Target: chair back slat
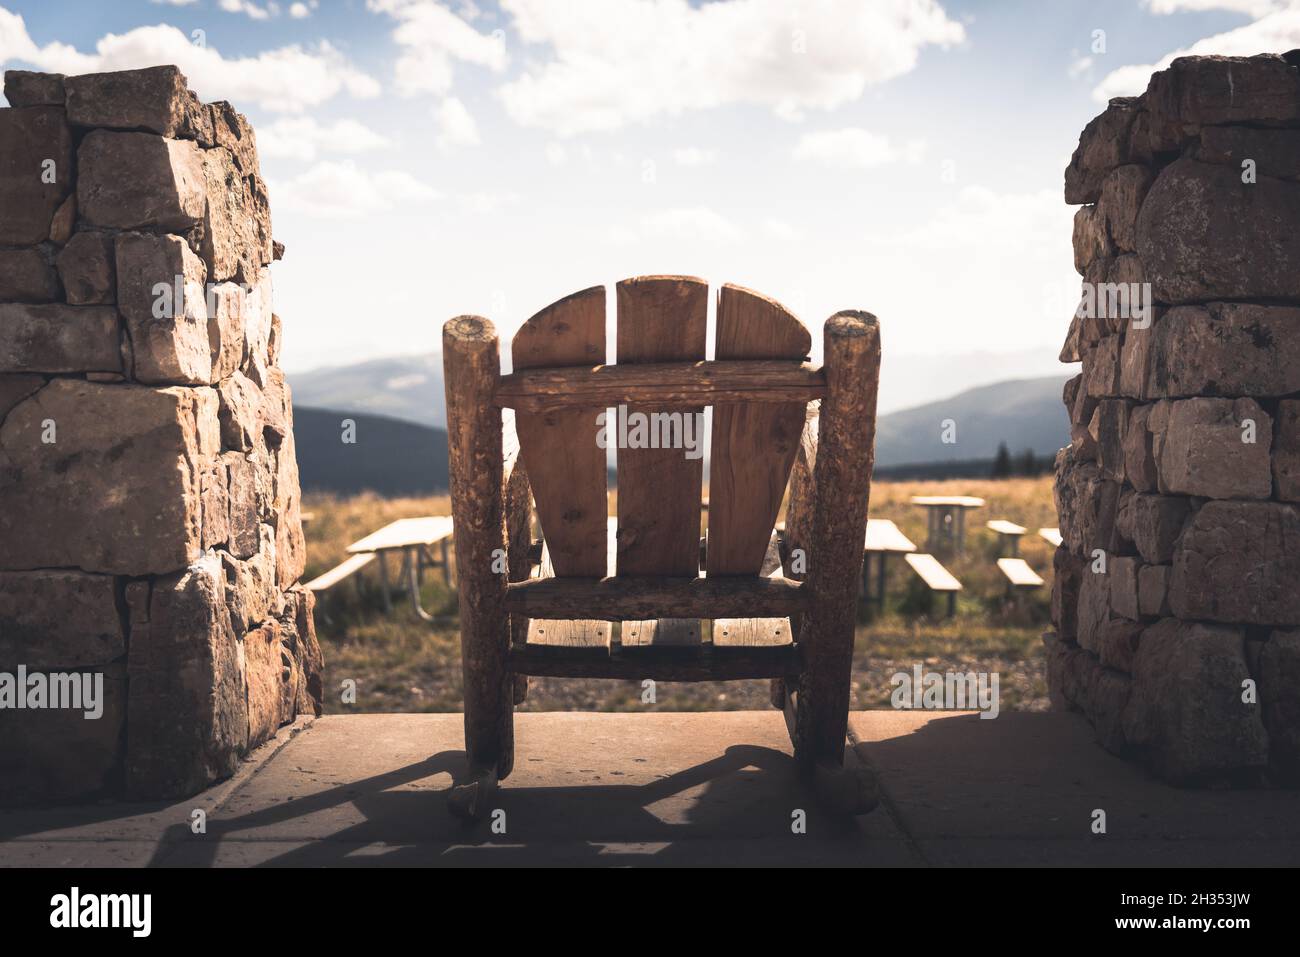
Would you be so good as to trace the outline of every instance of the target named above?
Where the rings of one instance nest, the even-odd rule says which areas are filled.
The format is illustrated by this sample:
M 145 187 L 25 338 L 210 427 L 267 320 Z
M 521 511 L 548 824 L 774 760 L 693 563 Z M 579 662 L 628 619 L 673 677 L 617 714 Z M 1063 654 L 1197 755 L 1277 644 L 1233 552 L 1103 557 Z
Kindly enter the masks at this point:
M 602 577 L 606 574 L 607 492 L 606 452 L 595 443 L 597 409 L 555 409 L 532 413 L 519 411 L 515 417 L 521 456 L 530 482 L 539 520 L 556 577 Z M 530 318 L 515 336 L 512 345 L 512 365 L 515 370 L 555 366 L 597 366 L 605 361 L 605 287 L 595 286 L 559 300 Z
M 699 546 L 703 467 L 703 456 L 689 458 L 683 448 L 618 448 L 617 453 L 618 575 L 697 576 L 699 568 Z M 701 360 L 706 356 L 708 283 L 690 277 L 642 277 L 617 283 L 617 363 Z M 695 428 L 694 413 L 703 411 L 702 407 L 632 407 L 628 413 L 681 413 L 683 427 Z
M 710 464 L 707 569 L 709 575 L 759 575 L 802 433 L 807 404 L 793 403 L 718 403 L 713 410 Z M 802 359 L 810 352 L 811 338 L 807 329 L 779 303 L 739 286 L 725 285 L 718 296 L 715 359 Z

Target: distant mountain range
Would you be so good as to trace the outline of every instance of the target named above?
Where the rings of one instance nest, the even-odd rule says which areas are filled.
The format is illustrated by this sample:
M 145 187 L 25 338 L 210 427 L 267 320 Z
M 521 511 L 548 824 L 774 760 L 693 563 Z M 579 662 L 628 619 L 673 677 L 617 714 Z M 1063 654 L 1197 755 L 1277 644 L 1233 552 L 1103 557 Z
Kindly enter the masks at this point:
M 387 495 L 423 494 L 447 488 L 447 438 L 445 428 L 445 398 L 436 355 L 406 359 L 378 360 L 332 370 L 319 370 L 290 378 L 294 401 L 295 433 L 303 489 L 351 494 L 368 489 Z M 992 460 L 1001 442 L 1015 455 L 1029 449 L 1039 456 L 1050 456 L 1070 439 L 1068 420 L 1061 398 L 1064 375 L 1007 381 L 972 388 L 946 399 L 879 416 L 877 428 L 876 466 L 884 471 L 904 466 L 934 466 L 923 473 L 943 475 L 942 463 L 962 464 L 956 475 L 979 474 L 979 462 Z M 341 439 L 345 417 L 355 421 L 356 444 L 345 444 Z M 953 442 L 944 442 L 947 420 L 951 420 Z

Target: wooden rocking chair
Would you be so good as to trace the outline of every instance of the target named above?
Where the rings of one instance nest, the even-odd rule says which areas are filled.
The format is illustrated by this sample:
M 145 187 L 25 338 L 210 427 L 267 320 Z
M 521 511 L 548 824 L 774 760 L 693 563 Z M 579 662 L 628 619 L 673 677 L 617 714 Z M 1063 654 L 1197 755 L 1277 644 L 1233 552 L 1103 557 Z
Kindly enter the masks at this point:
M 600 285 L 563 298 L 530 318 L 512 340 L 513 373 L 502 377 L 495 328 L 487 319 L 462 315 L 443 326 L 451 489 L 458 568 L 468 778 L 453 787 L 449 804 L 458 815 L 477 816 L 513 764 L 513 706 L 525 699 L 528 675 L 693 681 L 771 678 L 773 703 L 785 713 L 797 760 L 822 794 L 841 809 L 859 814 L 875 805 L 874 786 L 859 773 L 844 770 L 854 630 L 873 458 L 880 347 L 877 321 L 866 312 L 840 312 L 824 324 L 824 367 L 806 364 L 811 342 L 807 329 L 780 304 L 732 284 L 719 290 L 714 361 L 705 361 L 708 284 L 698 278 L 640 277 L 617 283 L 617 364 L 605 365 L 606 289 Z M 607 529 L 606 451 L 597 443 L 599 413 L 622 404 L 637 412 L 698 412 L 713 405 L 708 540 L 700 540 L 703 459 L 678 448 L 617 448 L 617 537 Z M 773 529 L 789 477 L 790 499 L 779 559 Z M 544 545 L 531 542 L 530 494 L 535 503 Z M 544 549 L 543 578 L 529 573 Z

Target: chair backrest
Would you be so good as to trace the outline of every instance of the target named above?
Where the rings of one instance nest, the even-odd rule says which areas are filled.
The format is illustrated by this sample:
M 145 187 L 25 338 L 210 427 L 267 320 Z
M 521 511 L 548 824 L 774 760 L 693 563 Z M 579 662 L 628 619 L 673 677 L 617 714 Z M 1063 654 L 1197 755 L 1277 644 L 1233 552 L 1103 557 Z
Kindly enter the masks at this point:
M 662 413 L 651 424 L 703 443 L 694 430 L 702 405 L 669 402 L 631 405 L 603 419 L 607 443 L 617 448 L 617 545 L 615 557 L 607 558 L 607 453 L 598 442 L 600 406 L 518 409 L 516 419 L 522 464 L 528 475 L 551 562 L 557 578 L 613 575 L 695 577 L 698 573 L 704 459 L 680 447 L 617 447 L 621 432 L 636 436 L 636 413 Z M 774 401 L 768 395 L 764 401 L 714 402 L 711 439 L 707 569 L 710 576 L 758 576 L 805 422 L 806 400 Z M 699 362 L 706 357 L 708 284 L 700 278 L 653 275 L 617 283 L 616 365 Z M 605 359 L 606 295 L 599 285 L 573 294 L 543 309 L 525 323 L 512 341 L 513 370 L 572 367 L 601 367 Z M 810 333 L 789 311 L 768 297 L 727 284 L 718 291 L 714 367 L 754 360 L 781 360 L 796 370 L 810 353 Z

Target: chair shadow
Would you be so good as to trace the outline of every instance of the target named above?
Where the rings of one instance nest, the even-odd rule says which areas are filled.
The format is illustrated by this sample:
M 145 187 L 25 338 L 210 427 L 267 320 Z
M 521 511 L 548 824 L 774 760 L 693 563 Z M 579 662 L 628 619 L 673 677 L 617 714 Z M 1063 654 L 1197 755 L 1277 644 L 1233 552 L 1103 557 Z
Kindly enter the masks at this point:
M 688 859 L 699 864 L 699 851 L 688 846 L 694 840 L 726 841 L 733 859 L 711 861 L 715 865 L 743 864 L 760 852 L 755 840 L 776 841 L 776 850 L 787 863 L 805 856 L 815 844 L 824 858 L 827 845 L 849 844 L 857 834 L 853 818 L 821 807 L 788 753 L 758 746 L 734 746 L 718 757 L 645 784 L 588 784 L 570 787 L 511 787 L 507 778 L 491 801 L 493 811 L 504 811 L 506 833 L 494 833 L 491 812 L 481 821 L 462 822 L 452 817 L 446 803 L 447 789 L 394 790 L 443 773 L 459 784 L 468 776 L 465 752 L 448 750 L 402 768 L 233 817 L 210 816 L 206 835 L 193 835 L 185 822 L 168 827 L 149 866 L 215 866 L 224 842 L 238 840 L 236 835 L 269 827 L 274 831 L 256 841 L 296 843 L 296 847 L 257 862 L 257 866 L 476 866 L 671 864 Z M 365 817 L 328 834 L 305 839 L 283 834 L 282 825 L 352 805 Z M 796 836 L 791 824 L 796 810 L 803 810 L 807 833 Z M 354 854 L 358 847 L 383 845 L 382 853 Z

